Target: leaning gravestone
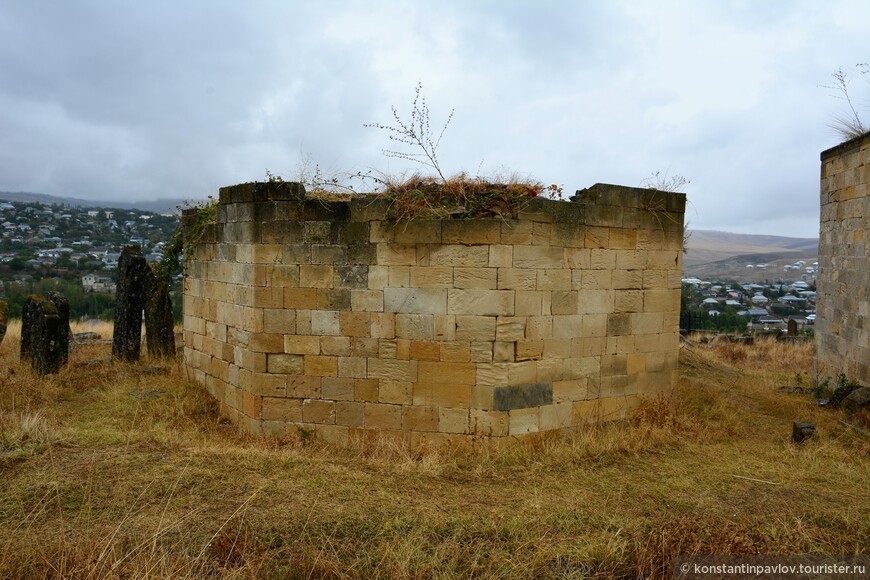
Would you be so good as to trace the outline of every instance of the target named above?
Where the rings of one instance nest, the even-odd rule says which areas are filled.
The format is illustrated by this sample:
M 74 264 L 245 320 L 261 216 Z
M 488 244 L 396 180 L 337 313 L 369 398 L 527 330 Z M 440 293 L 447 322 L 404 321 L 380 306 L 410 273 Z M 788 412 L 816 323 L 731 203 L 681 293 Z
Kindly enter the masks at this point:
M 0 301 L 0 344 L 2 344 L 6 331 L 7 327 L 8 315 L 8 304 L 4 301 Z
M 54 302 L 40 297 L 31 297 L 32 311 L 30 333 L 30 355 L 32 367 L 39 375 L 52 374 L 57 373 L 67 358 L 67 353 L 63 353 L 63 345 L 69 342 L 62 337 L 69 336 L 63 328 L 62 319 Z
M 69 323 L 69 318 L 70 308 L 68 299 L 59 292 L 49 292 L 48 298 L 56 307 L 59 319 L 59 332 L 58 336 L 61 359 L 61 364 L 67 364 L 68 360 L 70 339 L 71 333 Z
M 130 362 L 138 361 L 140 355 L 142 318 L 145 304 L 148 270 L 145 259 L 139 246 L 126 246 L 123 250 L 118 264 L 119 274 L 116 296 L 116 308 L 114 325 L 113 348 L 112 353 L 113 357 Z
M 169 293 L 169 280 L 164 277 L 155 275 L 149 270 L 149 281 L 145 307 L 146 340 L 149 357 L 154 358 L 167 358 L 175 356 L 174 320 L 172 316 L 172 305 Z

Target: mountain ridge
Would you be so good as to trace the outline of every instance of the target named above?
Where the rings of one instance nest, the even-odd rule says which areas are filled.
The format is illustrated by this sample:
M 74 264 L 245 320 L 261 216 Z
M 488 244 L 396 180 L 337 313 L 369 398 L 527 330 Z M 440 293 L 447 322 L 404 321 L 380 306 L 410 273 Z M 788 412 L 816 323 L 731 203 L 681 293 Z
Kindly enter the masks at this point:
M 12 192 L 0 191 L 0 201 L 37 202 L 48 204 L 68 205 L 72 207 L 118 209 L 135 209 L 162 214 L 180 214 L 179 208 L 197 200 L 177 198 L 164 198 L 148 201 L 141 201 L 125 202 L 113 200 L 98 201 L 66 196 L 55 196 L 46 194 L 27 192 Z

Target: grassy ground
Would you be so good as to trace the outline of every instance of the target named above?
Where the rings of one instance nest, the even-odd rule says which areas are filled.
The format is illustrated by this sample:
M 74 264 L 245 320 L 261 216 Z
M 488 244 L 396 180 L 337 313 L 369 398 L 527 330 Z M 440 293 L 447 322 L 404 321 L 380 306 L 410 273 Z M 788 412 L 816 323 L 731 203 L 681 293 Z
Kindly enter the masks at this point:
M 535 577 L 669 577 L 671 557 L 678 554 L 864 554 L 870 549 L 870 439 L 838 423 L 839 413 L 816 408 L 810 397 L 780 393 L 776 387 L 806 379 L 811 364 L 812 346 L 765 342 L 753 346 L 683 347 L 681 377 L 672 399 L 649 402 L 631 423 L 584 430 L 565 438 L 541 437 L 498 450 L 414 451 L 376 440 L 335 448 L 299 441 L 264 440 L 242 436 L 220 420 L 206 392 L 186 379 L 178 364 L 163 364 L 161 371 L 107 362 L 110 345 L 80 346 L 60 375 L 39 380 L 17 360 L 17 329 L 13 328 L 0 348 L 0 577 L 419 577 L 442 576 Z M 791 421 L 815 421 L 820 437 L 799 447 L 790 443 Z

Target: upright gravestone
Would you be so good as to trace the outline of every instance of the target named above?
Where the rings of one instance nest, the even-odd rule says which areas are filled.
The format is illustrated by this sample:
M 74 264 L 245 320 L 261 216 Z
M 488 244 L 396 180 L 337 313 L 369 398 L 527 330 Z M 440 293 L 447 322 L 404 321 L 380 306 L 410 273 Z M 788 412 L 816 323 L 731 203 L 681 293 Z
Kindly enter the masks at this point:
M 61 358 L 61 364 L 67 364 L 69 355 L 69 346 L 71 333 L 69 323 L 70 308 L 68 299 L 59 292 L 49 292 L 48 299 L 55 305 L 59 319 L 59 331 L 58 335 L 59 345 L 59 350 Z
M 26 360 L 30 359 L 32 352 L 32 330 L 34 322 L 34 317 L 37 304 L 41 297 L 34 295 L 30 295 L 24 303 L 22 310 L 22 321 L 20 341 L 20 360 Z
M 787 325 L 787 336 L 792 337 L 797 336 L 797 322 L 793 319 L 789 319 Z
M 8 304 L 4 301 L 0 300 L 0 344 L 2 344 L 6 332 L 8 319 Z
M 142 318 L 145 305 L 147 278 L 149 273 L 145 259 L 139 246 L 126 246 L 123 250 L 118 264 L 119 276 L 116 295 L 116 306 L 112 353 L 115 358 L 131 362 L 138 361 L 140 355 Z
M 172 305 L 169 290 L 169 280 L 162 276 L 157 276 L 149 271 L 148 293 L 146 298 L 145 311 L 146 340 L 149 357 L 156 358 L 167 358 L 175 356 L 175 347 L 174 324 L 172 313 Z
M 29 300 L 32 304 L 30 347 L 30 355 L 32 367 L 39 375 L 53 374 L 58 372 L 66 357 L 62 350 L 63 342 L 62 337 L 65 333 L 62 327 L 62 323 L 56 305 L 50 300 L 39 297 L 33 297 Z

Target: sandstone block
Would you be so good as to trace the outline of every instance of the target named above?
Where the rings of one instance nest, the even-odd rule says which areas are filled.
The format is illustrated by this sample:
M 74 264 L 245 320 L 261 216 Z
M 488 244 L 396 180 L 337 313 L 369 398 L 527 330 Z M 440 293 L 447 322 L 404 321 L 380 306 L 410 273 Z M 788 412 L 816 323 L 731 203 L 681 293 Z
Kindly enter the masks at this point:
M 412 383 L 400 381 L 381 380 L 379 387 L 379 402 L 403 405 L 408 405 L 412 404 Z
M 532 222 L 515 220 L 505 220 L 501 222 L 501 243 L 515 245 L 530 245 L 532 242 Z
M 389 285 L 389 266 L 373 265 L 368 268 L 368 288 L 372 290 L 380 290 Z
M 454 384 L 474 384 L 476 367 L 473 363 L 432 362 L 428 361 L 419 361 L 418 368 L 419 377 L 427 382 L 433 383 Z
M 541 246 L 514 246 L 513 257 L 513 268 L 548 269 L 559 269 L 567 267 L 565 259 L 564 248 L 559 247 Z
M 407 431 L 438 431 L 439 413 L 438 408 L 429 406 L 407 406 L 402 408 L 403 418 L 403 428 Z
M 390 339 L 395 338 L 395 314 L 388 313 L 384 314 L 378 313 L 372 313 L 369 326 L 371 338 L 380 339 Z
M 346 357 L 350 356 L 351 352 L 350 342 L 350 338 L 346 336 L 322 336 L 320 339 L 320 354 L 329 356 Z
M 560 429 L 570 427 L 572 423 L 572 412 L 573 406 L 571 402 L 542 406 L 540 409 L 540 426 L 541 430 L 545 430 Z
M 349 401 L 354 399 L 355 384 L 353 378 L 339 377 L 323 377 L 321 384 L 321 398 L 337 401 Z
M 371 429 L 387 429 L 402 430 L 402 407 L 397 405 L 374 403 L 365 403 L 365 427 Z
M 525 269 L 509 268 L 498 268 L 497 287 L 501 290 L 537 290 L 537 271 L 529 268 Z
M 473 219 L 471 220 L 456 220 L 443 222 L 442 231 L 442 244 L 498 244 L 501 240 L 501 222 L 494 220 L 481 220 Z
M 514 292 L 510 290 L 448 290 L 447 312 L 451 314 L 464 315 L 482 315 L 487 316 L 514 315 Z
M 335 424 L 335 402 L 316 399 L 306 399 L 303 403 L 302 411 L 303 421 L 307 423 L 324 424 Z
M 361 402 L 352 402 L 336 401 L 335 406 L 335 424 L 351 427 L 362 428 L 365 424 L 365 403 Z
M 515 409 L 508 412 L 508 417 L 509 427 L 508 431 L 511 436 L 527 434 L 540 431 L 540 418 L 538 408 L 531 408 L 529 409 Z
M 414 361 L 386 359 L 371 358 L 367 359 L 368 373 L 368 377 L 373 379 L 412 382 L 417 380 L 417 368 L 418 363 Z
M 448 288 L 453 286 L 453 268 L 446 266 L 412 266 L 409 271 L 410 273 L 410 286 L 417 288 Z
M 320 336 L 325 335 L 331 335 L 335 336 L 340 334 L 339 311 L 317 310 L 311 311 L 311 334 Z
M 294 422 L 302 422 L 302 399 L 291 399 L 280 397 L 264 397 L 262 401 L 262 408 L 261 412 L 263 420 Z
M 495 289 L 497 285 L 497 274 L 498 270 L 495 268 L 470 268 L 458 267 L 454 269 L 454 277 L 453 287 L 460 289 Z
M 285 309 L 312 309 L 316 308 L 317 302 L 317 293 L 315 288 L 284 288 L 284 300 L 283 304 Z
M 469 351 L 470 361 L 476 363 L 492 362 L 492 341 L 472 341 L 469 345 Z M 494 324 L 493 326 L 493 334 L 494 332 Z
M 250 386 L 246 390 L 252 395 L 276 397 L 282 397 L 286 396 L 286 380 L 283 375 L 279 375 L 263 373 L 250 373 Z
M 537 270 L 537 278 L 536 289 L 544 291 L 563 291 L 572 289 L 571 271 L 567 269 L 559 270 Z
M 391 266 L 408 266 L 417 264 L 417 250 L 416 245 L 407 244 L 377 243 L 376 255 L 377 264 Z
M 441 342 L 437 343 L 440 349 L 439 360 L 447 362 L 470 362 L 470 353 L 469 342 L 465 341 L 451 341 L 447 342 Z
M 338 377 L 367 378 L 367 359 L 363 357 L 338 357 Z
M 429 261 L 431 266 L 472 267 L 487 267 L 489 259 L 489 247 L 485 245 L 474 246 L 456 245 L 448 245 L 432 246 L 429 251 Z
M 251 333 L 249 339 L 248 346 L 253 352 L 276 353 L 284 353 L 284 337 L 282 334 L 270 333 Z
M 339 314 L 339 333 L 344 336 L 351 337 L 370 337 L 371 333 L 371 319 L 372 315 L 368 312 L 341 311 Z
M 387 287 L 404 288 L 410 287 L 410 266 L 388 266 L 388 280 Z
M 470 404 L 472 388 L 471 384 L 422 383 L 415 383 L 412 388 L 412 397 L 413 405 L 418 406 L 449 407 L 455 407 L 468 408 Z M 425 377 L 428 379 L 432 377 Z
M 488 410 L 472 409 L 470 412 L 470 432 L 476 434 L 487 436 L 500 437 L 507 436 L 509 431 L 509 414 L 506 412 L 501 412 Z
M 409 358 L 416 360 L 438 361 L 440 358 L 440 343 L 435 341 L 411 341 Z
M 300 287 L 313 288 L 330 288 L 333 286 L 334 272 L 334 267 L 331 265 L 312 265 L 304 264 L 299 266 L 300 270 L 300 279 L 299 283 Z
M 304 370 L 303 360 L 303 356 L 299 355 L 281 354 L 269 354 L 267 357 L 267 368 L 269 373 L 297 375 L 302 374 Z
M 311 355 L 304 355 L 304 371 L 306 375 L 317 377 L 335 377 L 338 375 L 337 364 L 338 357 Z
M 536 291 L 516 290 L 515 301 L 515 316 L 539 316 L 543 314 L 543 299 L 544 293 Z
M 430 314 L 396 314 L 396 334 L 397 338 L 412 340 L 434 340 L 434 316 Z
M 513 249 L 511 245 L 491 245 L 489 248 L 489 259 L 488 266 L 491 268 L 509 268 L 512 266 L 513 258 Z
M 439 431 L 449 433 L 469 433 L 469 408 L 439 408 Z
M 356 379 L 354 385 L 355 392 L 354 397 L 355 400 L 360 401 L 377 402 L 378 400 L 379 381 L 376 379 Z
M 435 314 L 446 314 L 448 290 L 440 288 L 388 288 L 383 289 L 384 308 L 385 312 L 402 313 Z

